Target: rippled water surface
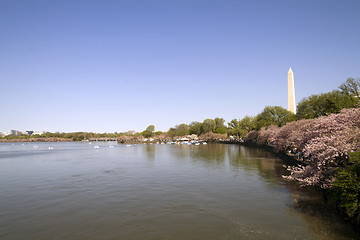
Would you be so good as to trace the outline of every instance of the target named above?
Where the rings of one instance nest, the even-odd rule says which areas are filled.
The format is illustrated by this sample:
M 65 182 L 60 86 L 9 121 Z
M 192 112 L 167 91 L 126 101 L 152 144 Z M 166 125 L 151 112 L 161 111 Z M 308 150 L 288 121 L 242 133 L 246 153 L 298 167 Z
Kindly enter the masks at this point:
M 295 184 L 284 181 L 280 175 L 287 174 L 281 159 L 263 150 L 234 145 L 211 144 L 198 146 L 160 145 L 119 145 L 115 143 L 76 143 L 0 143 L 0 239 L 179 239 L 221 239 L 359 239 L 359 235 L 337 217 L 332 208 L 323 204 L 321 196 L 316 192 L 300 188 Z

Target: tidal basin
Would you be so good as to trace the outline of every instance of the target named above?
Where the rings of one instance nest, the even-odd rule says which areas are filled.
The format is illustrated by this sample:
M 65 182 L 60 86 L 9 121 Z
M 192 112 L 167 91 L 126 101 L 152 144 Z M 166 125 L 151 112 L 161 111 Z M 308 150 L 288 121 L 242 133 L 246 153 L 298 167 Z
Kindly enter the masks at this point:
M 307 188 L 300 188 L 298 184 L 286 181 L 281 176 L 287 174 L 283 161 L 275 155 L 262 149 L 227 144 L 187 145 L 134 144 L 129 146 L 112 142 L 74 142 L 70 143 L 0 143 L 0 239 L 171 239 L 177 240 L 185 239 L 356 239 L 360 237 L 350 225 L 344 223 L 332 207 L 324 202 L 321 193 Z

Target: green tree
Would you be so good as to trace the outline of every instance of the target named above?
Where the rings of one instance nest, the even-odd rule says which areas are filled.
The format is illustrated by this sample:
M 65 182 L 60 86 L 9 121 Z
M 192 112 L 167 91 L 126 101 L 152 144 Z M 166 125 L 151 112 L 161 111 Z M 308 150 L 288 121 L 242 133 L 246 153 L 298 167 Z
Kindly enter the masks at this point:
M 174 128 L 170 128 L 167 133 L 167 135 L 171 137 L 175 137 L 176 135 L 176 129 Z
M 234 119 L 229 122 L 228 123 L 228 135 L 235 136 L 239 138 L 245 135 L 246 134 L 245 132 L 240 126 L 239 120 L 235 119 Z
M 189 126 L 189 133 L 192 134 L 200 135 L 201 133 L 202 123 L 195 121 L 194 121 L 190 123 Z
M 224 134 L 226 133 L 226 129 L 227 129 L 225 125 L 225 120 L 222 118 L 216 118 L 214 119 L 215 123 L 215 131 L 213 132 L 220 134 Z
M 184 136 L 189 134 L 189 128 L 187 124 L 179 124 L 181 125 L 176 125 L 175 128 L 175 132 L 176 136 Z
M 359 88 L 360 90 L 360 79 L 355 80 L 354 78 L 348 78 L 345 83 L 342 84 L 338 87 L 343 91 L 341 92 L 349 96 L 353 96 L 357 97 L 358 100 L 360 98 L 359 94 L 360 94 Z
M 212 119 L 205 119 L 202 124 L 201 129 L 201 133 L 203 133 L 214 132 L 215 130 L 216 124 L 214 120 Z
M 146 138 L 152 137 L 152 133 L 146 130 L 142 132 L 142 136 Z
M 354 216 L 359 209 L 360 187 L 360 151 L 356 151 L 358 152 L 350 153 L 349 164 L 343 169 L 338 172 L 336 179 L 332 186 L 331 190 L 339 204 L 340 207 L 344 209 L 346 214 L 350 217 Z
M 155 126 L 153 125 L 149 125 L 146 129 L 145 131 L 148 131 L 152 133 L 155 131 Z
M 255 123 L 255 118 L 250 116 L 246 116 L 242 119 L 241 119 L 239 123 L 240 127 L 241 128 L 245 130 L 246 132 L 247 133 L 254 130 L 256 126 Z
M 297 115 L 296 115 L 298 119 L 310 119 L 328 115 L 332 113 L 339 113 L 341 109 L 345 108 L 349 108 L 356 107 L 358 100 L 353 96 L 344 94 L 338 90 L 334 90 L 334 91 L 322 94 L 312 95 L 308 97 L 301 100 L 297 106 Z
M 147 129 L 143 131 L 142 134 L 143 137 L 148 138 L 153 136 L 155 131 L 155 127 L 154 125 L 150 125 L 146 128 Z
M 229 129 L 227 134 L 239 137 L 243 137 L 249 132 L 255 129 L 255 119 L 254 117 L 246 116 L 243 119 L 239 120 L 235 119 L 231 120 L 228 124 Z
M 295 114 L 294 114 L 287 110 L 279 106 L 266 106 L 263 111 L 256 116 L 255 122 L 256 130 L 258 130 L 262 128 L 263 127 L 267 127 L 271 125 L 279 126 L 279 127 L 283 126 L 288 122 L 294 121 L 295 119 Z

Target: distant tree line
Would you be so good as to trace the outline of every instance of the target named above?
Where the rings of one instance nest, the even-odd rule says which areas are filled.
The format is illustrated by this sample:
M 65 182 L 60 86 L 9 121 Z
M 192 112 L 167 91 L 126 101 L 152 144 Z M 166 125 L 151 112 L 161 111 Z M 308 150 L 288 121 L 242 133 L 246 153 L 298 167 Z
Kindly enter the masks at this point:
M 239 138 L 243 138 L 250 132 L 254 130 L 258 130 L 272 126 L 282 127 L 283 126 L 290 122 L 303 119 L 313 119 L 322 116 L 326 116 L 333 113 L 340 113 L 341 110 L 345 108 L 355 108 L 359 103 L 359 99 L 360 79 L 356 80 L 353 78 L 348 78 L 347 81 L 340 85 L 338 90 L 334 90 L 328 93 L 316 94 L 312 95 L 301 100 L 297 106 L 297 114 L 292 113 L 280 106 L 267 106 L 257 116 L 246 116 L 241 119 L 234 119 L 230 121 L 225 126 L 225 120 L 218 117 L 214 119 L 206 119 L 202 122 L 194 121 L 189 124 L 182 123 L 170 128 L 167 132 L 155 132 L 155 128 L 152 124 L 140 134 L 145 137 L 150 137 L 162 134 L 172 137 L 179 136 L 183 136 L 191 134 L 202 135 L 210 132 L 218 134 L 225 134 Z
M 234 136 L 243 137 L 248 133 L 254 130 L 259 130 L 265 127 L 266 128 L 273 125 L 279 127 L 286 125 L 286 123 L 303 119 L 313 119 L 322 116 L 327 116 L 333 113 L 340 113 L 341 110 L 345 108 L 353 108 L 358 106 L 360 97 L 359 98 L 360 81 L 359 79 L 355 80 L 354 78 L 348 78 L 347 81 L 339 86 L 339 90 L 334 90 L 328 93 L 316 94 L 312 95 L 301 100 L 297 106 L 297 111 L 296 115 L 279 106 L 266 106 L 263 111 L 254 117 L 247 116 L 240 120 L 234 119 L 229 122 L 227 133 Z
M 10 139 L 8 140 L 15 139 L 20 139 L 41 138 L 62 138 L 71 139 L 74 141 L 79 141 L 92 139 L 107 138 L 116 138 L 122 135 L 127 134 L 125 133 L 116 133 L 118 132 L 112 133 L 103 133 L 83 132 L 70 132 L 72 133 L 58 132 L 53 133 L 51 132 L 45 132 L 41 134 L 26 135 L 8 136 L 3 137 L 3 139 Z
M 282 127 L 290 122 L 303 119 L 313 119 L 322 116 L 326 116 L 333 113 L 338 113 L 343 109 L 356 107 L 359 103 L 359 99 L 360 79 L 348 78 L 344 83 L 339 86 L 339 89 L 326 93 L 312 95 L 303 99 L 298 103 L 296 115 L 279 106 L 267 106 L 257 116 L 246 116 L 241 119 L 234 119 L 225 124 L 225 120 L 219 117 L 212 119 L 206 119 L 201 122 L 193 121 L 190 124 L 182 123 L 170 128 L 167 132 L 155 131 L 155 125 L 149 125 L 143 132 L 136 132 L 132 131 L 121 133 L 103 133 L 81 132 L 66 133 L 54 132 L 56 133 L 46 132 L 40 135 L 35 135 L 38 137 L 50 138 L 51 137 L 66 138 L 78 141 L 100 138 L 117 138 L 121 136 L 141 136 L 145 138 L 155 137 L 154 136 L 178 137 L 194 134 L 199 136 L 207 133 L 224 134 L 238 138 L 243 138 L 250 132 L 254 130 L 258 130 L 272 126 Z M 6 136 L 5 139 L 21 139 L 35 137 L 23 135 L 24 136 Z

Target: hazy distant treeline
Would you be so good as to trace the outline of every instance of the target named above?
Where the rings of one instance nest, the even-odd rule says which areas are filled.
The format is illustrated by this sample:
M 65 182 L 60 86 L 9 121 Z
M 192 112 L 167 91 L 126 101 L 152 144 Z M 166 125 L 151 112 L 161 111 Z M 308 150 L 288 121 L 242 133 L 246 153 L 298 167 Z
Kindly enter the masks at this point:
M 182 136 L 190 134 L 194 134 L 199 135 L 211 132 L 219 134 L 225 134 L 239 138 L 245 137 L 250 132 L 254 130 L 259 130 L 265 127 L 274 126 L 280 127 L 285 125 L 289 122 L 304 119 L 312 119 L 329 115 L 333 113 L 340 113 L 341 110 L 345 108 L 355 108 L 359 103 L 359 96 L 360 80 L 358 79 L 348 78 L 347 81 L 341 84 L 338 89 L 332 91 L 327 93 L 317 94 L 312 95 L 301 100 L 297 106 L 297 114 L 292 113 L 280 106 L 266 106 L 261 113 L 255 116 L 246 116 L 241 119 L 234 119 L 229 121 L 226 126 L 224 118 L 206 119 L 202 122 L 193 121 L 189 124 L 181 123 L 169 129 L 166 134 L 170 136 Z M 146 137 L 158 134 L 164 134 L 161 132 L 155 132 L 155 127 L 152 125 L 145 130 L 140 134 Z
M 57 132 L 54 133 L 46 132 L 40 135 L 35 135 L 8 136 L 2 138 L 4 139 L 18 139 L 41 138 L 51 138 L 51 137 L 72 139 L 74 141 L 79 141 L 100 138 L 117 138 L 121 136 L 141 136 L 146 138 L 163 135 L 169 138 L 179 136 L 185 136 L 190 134 L 194 134 L 199 136 L 207 133 L 224 134 L 238 138 L 244 138 L 250 131 L 263 129 L 263 127 L 276 126 L 280 127 L 286 125 L 286 123 L 302 119 L 312 119 L 322 116 L 326 116 L 333 113 L 338 113 L 345 108 L 355 108 L 359 103 L 359 97 L 360 79 L 356 79 L 350 78 L 337 89 L 327 93 L 317 94 L 312 95 L 301 100 L 297 106 L 297 113 L 294 114 L 279 106 L 267 106 L 257 116 L 246 116 L 241 119 L 234 119 L 225 124 L 225 120 L 219 117 L 212 119 L 206 119 L 201 122 L 193 121 L 190 124 L 182 123 L 172 127 L 167 132 L 156 131 L 154 125 L 150 125 L 143 132 L 137 132 L 131 131 L 119 133 L 104 133 L 82 132 L 63 133 Z

